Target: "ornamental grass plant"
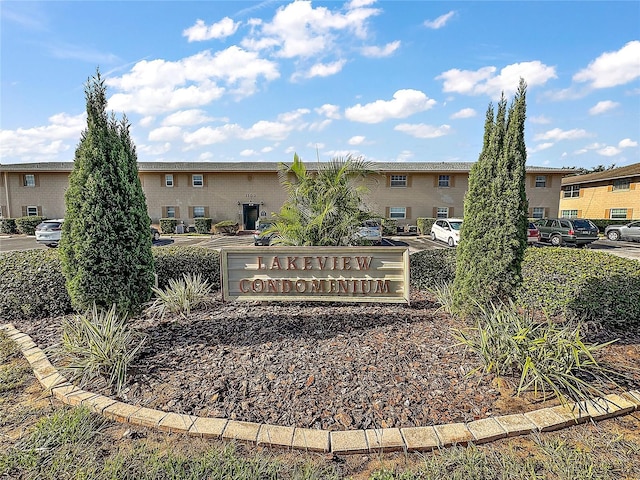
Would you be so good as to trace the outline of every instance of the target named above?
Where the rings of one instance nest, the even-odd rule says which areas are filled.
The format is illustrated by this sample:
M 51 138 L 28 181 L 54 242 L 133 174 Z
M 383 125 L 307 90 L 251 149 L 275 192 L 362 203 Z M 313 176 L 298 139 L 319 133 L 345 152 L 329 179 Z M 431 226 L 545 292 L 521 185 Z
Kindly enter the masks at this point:
M 163 318 L 168 315 L 173 314 L 179 314 L 184 318 L 190 314 L 191 310 L 204 306 L 208 303 L 212 288 L 210 284 L 199 274 L 194 275 L 190 274 L 184 274 L 182 279 L 170 279 L 169 284 L 165 289 L 153 288 L 156 298 L 146 309 L 147 316 L 154 318 Z
M 63 327 L 62 344 L 58 353 L 65 365 L 63 368 L 65 372 L 70 372 L 74 380 L 79 379 L 84 384 L 100 377 L 106 381 L 109 387 L 113 387 L 119 395 L 126 383 L 127 371 L 144 343 L 144 339 L 131 329 L 125 316 L 118 314 L 116 305 L 107 310 L 100 309 L 94 304 L 86 313 L 71 316 L 63 319 Z

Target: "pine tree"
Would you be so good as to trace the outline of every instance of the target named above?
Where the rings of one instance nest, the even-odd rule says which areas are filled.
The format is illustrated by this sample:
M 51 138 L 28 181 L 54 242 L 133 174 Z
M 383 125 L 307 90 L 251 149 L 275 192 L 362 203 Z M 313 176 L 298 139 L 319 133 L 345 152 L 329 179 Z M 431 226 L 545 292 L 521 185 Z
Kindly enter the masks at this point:
M 486 116 L 483 148 L 478 160 L 471 169 L 468 189 L 464 203 L 464 217 L 456 259 L 456 275 L 454 283 L 454 302 L 459 311 L 473 311 L 476 305 L 485 305 L 492 301 L 505 301 L 513 296 L 515 290 L 522 281 L 521 266 L 526 246 L 528 203 L 525 190 L 525 179 L 526 149 L 524 137 L 524 126 L 526 115 L 526 83 L 521 79 L 515 98 L 507 112 L 507 104 L 504 94 L 499 102 L 495 121 L 493 107 L 490 103 Z
M 75 153 L 74 165 L 65 196 L 66 215 L 59 249 L 68 292 L 76 310 L 86 309 L 94 303 L 99 307 L 109 308 L 115 303 L 120 312 L 132 313 L 139 311 L 143 303 L 150 299 L 154 276 L 153 256 L 151 252 L 150 219 L 147 212 L 146 200 L 138 176 L 137 155 L 129 133 L 129 124 L 125 115 L 119 122 L 113 114 L 107 115 L 106 87 L 99 71 L 89 79 L 85 87 L 87 119 L 87 127 L 83 132 Z

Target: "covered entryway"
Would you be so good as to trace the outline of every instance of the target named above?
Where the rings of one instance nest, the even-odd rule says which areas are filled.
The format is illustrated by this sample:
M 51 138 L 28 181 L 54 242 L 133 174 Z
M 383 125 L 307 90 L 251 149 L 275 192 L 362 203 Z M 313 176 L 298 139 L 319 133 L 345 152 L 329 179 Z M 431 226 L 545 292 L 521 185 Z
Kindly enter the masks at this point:
M 256 223 L 258 219 L 259 215 L 259 205 L 251 203 L 247 204 L 243 204 L 243 224 L 245 230 L 254 230 L 256 227 Z

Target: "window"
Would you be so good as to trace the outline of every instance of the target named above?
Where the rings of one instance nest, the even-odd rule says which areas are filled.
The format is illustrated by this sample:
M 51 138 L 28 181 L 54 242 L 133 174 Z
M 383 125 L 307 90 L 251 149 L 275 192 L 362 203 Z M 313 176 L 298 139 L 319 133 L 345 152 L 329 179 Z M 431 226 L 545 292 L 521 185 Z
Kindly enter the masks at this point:
M 564 192 L 563 193 L 564 198 L 574 198 L 579 197 L 580 190 L 580 186 L 578 185 L 570 185 L 568 186 L 563 188 Z
M 23 185 L 26 187 L 34 187 L 36 186 L 35 175 L 33 174 L 25 174 L 23 178 Z
M 36 206 L 27 206 L 26 209 L 26 215 L 29 216 L 37 216 L 38 214 L 38 207 Z
M 561 213 L 561 217 L 564 218 L 577 218 L 578 216 L 578 210 L 562 210 Z
M 535 181 L 535 187 L 540 188 L 545 188 L 546 186 L 546 176 L 542 175 L 543 176 L 536 176 Z
M 627 219 L 627 209 L 625 208 L 612 208 L 610 212 L 610 219 Z
M 391 219 L 405 219 L 406 217 L 406 208 L 404 207 L 391 207 L 389 211 L 389 215 Z
M 450 186 L 450 176 L 448 175 L 439 175 L 438 183 L 438 187 L 445 187 L 445 188 Z
M 449 214 L 449 207 L 438 207 L 437 210 L 437 214 L 436 218 L 448 218 Z
M 168 187 L 173 187 L 174 185 L 174 181 L 173 174 L 166 174 L 165 177 L 165 186 Z
M 405 175 L 391 175 L 390 180 L 390 186 L 393 187 L 407 187 L 407 176 Z
M 193 212 L 194 218 L 204 218 L 205 216 L 205 207 L 203 206 L 194 206 L 193 208 Z
M 629 190 L 630 188 L 630 179 L 621 179 L 617 180 L 614 180 L 613 185 L 613 191 L 620 190 Z
M 544 218 L 545 214 L 545 208 L 543 207 L 533 207 L 532 214 L 533 218 L 535 219 L 539 219 Z
M 166 212 L 167 218 L 175 218 L 176 216 L 176 210 L 174 206 L 167 206 L 166 208 Z
M 195 174 L 193 175 L 192 176 L 192 183 L 193 187 L 202 187 L 204 183 L 203 182 L 203 175 L 201 174 Z

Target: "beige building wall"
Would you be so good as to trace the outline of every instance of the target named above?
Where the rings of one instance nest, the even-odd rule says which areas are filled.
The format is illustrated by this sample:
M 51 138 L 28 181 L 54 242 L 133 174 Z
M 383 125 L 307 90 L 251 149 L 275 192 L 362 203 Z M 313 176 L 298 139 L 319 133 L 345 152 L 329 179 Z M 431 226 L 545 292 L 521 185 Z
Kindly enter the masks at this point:
M 558 174 L 540 173 L 526 174 L 526 190 L 529 206 L 529 218 L 534 218 L 534 212 L 544 211 L 541 218 L 553 218 L 558 216 L 558 198 L 561 185 L 562 175 Z M 544 177 L 544 186 L 542 183 L 540 177 Z
M 24 173 L 4 172 L 0 175 L 0 204 L 2 216 L 13 218 L 27 215 L 27 207 L 35 207 L 39 215 L 49 218 L 63 218 L 65 209 L 64 200 L 64 194 L 68 185 L 68 172 L 33 172 L 29 171 Z M 33 175 L 35 184 L 31 186 L 26 186 L 25 175 Z
M 577 211 L 577 217 L 593 219 L 612 219 L 611 210 L 616 209 L 627 209 L 626 219 L 640 219 L 640 177 L 636 177 L 630 184 L 629 189 L 618 190 L 614 190 L 611 181 L 603 181 L 580 186 L 579 197 L 564 197 L 563 192 L 561 192 L 559 204 L 560 216 L 564 213 L 573 213 Z

